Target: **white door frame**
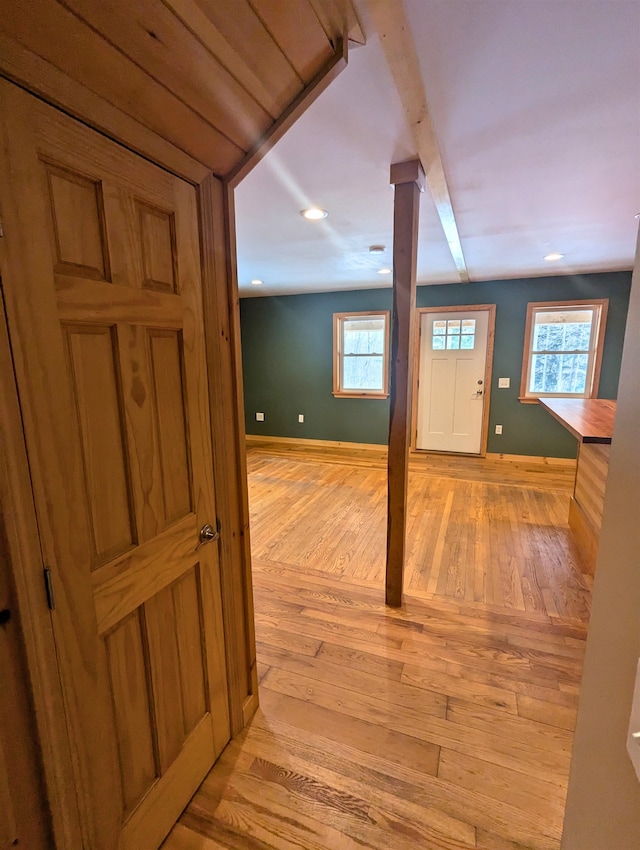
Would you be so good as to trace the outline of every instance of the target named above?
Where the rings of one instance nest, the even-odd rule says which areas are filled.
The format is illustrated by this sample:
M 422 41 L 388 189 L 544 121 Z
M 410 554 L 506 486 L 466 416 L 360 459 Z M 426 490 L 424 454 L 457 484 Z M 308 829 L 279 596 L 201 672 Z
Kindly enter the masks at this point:
M 492 374 L 495 328 L 496 304 L 476 304 L 462 305 L 421 307 L 417 309 L 417 331 L 415 335 L 413 375 L 411 426 L 411 450 L 415 452 L 422 452 L 440 454 L 467 454 L 456 452 L 441 452 L 428 449 L 422 449 L 416 448 L 417 438 L 417 426 L 418 394 L 421 335 L 421 318 L 423 314 L 434 313 L 453 313 L 469 311 L 488 311 L 488 325 L 487 348 L 484 377 L 483 412 L 481 443 L 479 456 L 486 457 L 487 447 Z

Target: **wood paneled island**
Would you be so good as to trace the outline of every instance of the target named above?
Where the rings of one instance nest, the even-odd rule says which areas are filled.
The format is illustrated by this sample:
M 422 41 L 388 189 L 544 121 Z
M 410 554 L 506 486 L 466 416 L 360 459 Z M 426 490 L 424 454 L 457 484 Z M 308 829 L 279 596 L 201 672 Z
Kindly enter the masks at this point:
M 569 525 L 573 536 L 590 572 L 594 571 L 596 563 L 613 429 L 616 407 L 616 401 L 603 399 L 572 399 L 548 398 L 539 400 L 541 405 L 577 439 L 579 444 L 574 492 L 570 502 L 569 515 Z

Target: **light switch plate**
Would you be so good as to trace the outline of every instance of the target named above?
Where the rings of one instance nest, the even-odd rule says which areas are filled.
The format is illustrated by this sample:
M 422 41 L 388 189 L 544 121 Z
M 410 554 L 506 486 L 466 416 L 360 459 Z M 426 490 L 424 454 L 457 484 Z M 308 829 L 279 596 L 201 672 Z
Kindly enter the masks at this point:
M 630 720 L 627 741 L 627 750 L 630 757 L 639 781 L 640 781 L 640 660 L 639 658 L 636 674 L 634 693 L 632 702 Z
M 503 377 L 498 379 L 498 387 L 501 388 L 509 388 L 510 386 L 510 378 L 506 377 L 507 378 Z

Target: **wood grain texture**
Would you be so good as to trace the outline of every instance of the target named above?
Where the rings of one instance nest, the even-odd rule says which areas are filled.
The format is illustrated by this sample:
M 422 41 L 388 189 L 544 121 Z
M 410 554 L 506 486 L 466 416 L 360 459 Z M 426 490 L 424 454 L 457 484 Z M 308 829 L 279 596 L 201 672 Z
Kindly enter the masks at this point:
M 330 58 L 332 46 L 315 13 L 310 2 L 306 0 L 294 0 L 285 7 L 279 0 L 250 0 L 250 4 L 280 49 L 301 79 L 307 83 L 311 81 L 326 61 Z M 334 37 L 340 36 L 342 32 L 337 32 Z
M 539 403 L 582 443 L 597 443 L 610 444 L 614 427 L 616 407 L 616 401 L 607 399 L 566 399 L 540 398 Z
M 347 23 L 355 32 L 357 22 L 349 3 L 345 13 L 321 22 L 310 0 L 296 0 L 283 6 L 270 0 L 219 0 L 215 4 L 204 0 L 140 0 L 135 10 L 116 0 L 67 0 L 37 0 L 27 11 L 16 1 L 8 0 L 1 27 L 9 42 L 0 62 L 4 72 L 71 112 L 146 154 L 148 146 L 159 155 L 159 161 L 200 183 L 199 162 L 219 176 L 228 175 L 293 108 L 297 110 L 313 89 L 316 78 L 330 69 L 343 52 L 338 44 Z M 47 35 L 55 30 L 60 36 L 52 41 Z
M 244 420 L 240 340 L 239 305 L 235 256 L 235 219 L 232 190 L 211 176 L 199 187 L 203 268 L 203 304 L 206 331 L 207 369 L 210 392 L 210 414 L 213 431 L 214 478 L 219 498 L 217 508 L 221 524 L 220 558 L 230 718 L 232 734 L 238 734 L 257 707 L 257 683 L 245 442 L 243 438 Z
M 84 499 L 88 505 L 91 522 L 92 565 L 94 569 L 127 551 L 134 543 L 132 505 L 127 471 L 119 389 L 120 381 L 119 369 L 116 357 L 117 346 L 113 326 L 66 325 L 63 329 L 66 337 L 69 371 L 73 377 L 74 406 L 78 413 L 85 487 Z
M 82 836 L 68 847 L 90 846 L 98 850 L 157 846 L 228 739 L 229 729 L 217 547 L 210 546 L 195 554 L 199 528 L 216 519 L 201 296 L 195 190 L 6 83 L 0 84 L 4 114 L 11 114 L 13 124 L 3 147 L 13 179 L 3 184 L 3 212 L 11 237 L 3 288 L 13 329 L 14 360 L 44 557 L 55 575 L 58 593 L 53 622 Z M 80 278 L 57 261 L 56 242 L 45 223 L 54 215 L 73 218 L 72 204 L 51 198 L 45 164 L 53 161 L 66 171 L 90 176 L 92 188 L 107 181 L 109 201 L 104 208 L 109 253 L 118 272 L 118 283 Z M 154 322 L 146 323 L 143 279 L 131 277 L 139 270 L 144 276 L 144 222 L 130 213 L 137 200 L 175 220 L 176 295 L 161 294 Z M 57 311 L 60 279 L 66 276 L 98 289 L 98 299 L 69 326 Z M 117 290 L 130 294 L 131 316 L 123 309 L 116 325 L 105 315 Z M 67 239 L 66 265 L 87 264 L 72 239 Z M 162 483 L 160 498 L 148 486 L 148 472 Z M 179 328 L 172 327 L 176 299 L 182 315 Z M 172 318 L 162 328 L 162 303 Z M 146 513 L 146 495 L 154 498 Z
M 596 533 L 580 505 L 576 501 L 572 496 L 569 506 L 568 522 L 572 533 L 575 544 L 580 553 L 585 565 L 586 570 L 594 576 L 599 546 L 599 535 Z
M 442 526 L 443 491 L 451 494 L 451 511 L 444 527 L 439 577 L 433 592 L 409 590 L 400 609 L 384 604 L 384 453 L 370 450 L 349 455 L 347 449 L 276 444 L 251 447 L 248 453 L 258 657 L 261 670 L 261 707 L 249 727 L 228 746 L 164 844 L 164 850 L 234 850 L 300 847 L 318 850 L 420 847 L 438 850 L 559 850 L 589 600 L 564 518 L 573 472 L 565 467 L 467 458 L 434 458 L 412 465 L 408 499 L 416 519 L 411 531 L 428 551 L 423 519 L 430 512 L 434 527 Z M 484 589 L 481 598 L 465 597 L 448 578 L 461 562 L 473 561 L 471 587 Z M 455 547 L 455 538 L 468 536 L 480 544 Z M 554 592 L 543 596 L 542 589 L 554 572 Z M 473 488 L 480 488 L 472 509 L 467 502 Z M 549 577 L 536 570 L 542 561 L 549 565 Z M 428 494 L 421 488 L 426 480 L 434 484 Z M 424 566 L 425 555 L 408 569 Z M 528 594 L 534 578 L 539 591 Z
M 574 498 L 582 510 L 595 533 L 599 537 L 601 527 L 610 455 L 610 446 L 599 444 L 586 444 L 580 445 L 576 475 Z
M 129 814 L 155 780 L 159 768 L 155 757 L 149 696 L 146 683 L 144 638 L 140 611 L 135 611 L 117 625 L 105 640 L 110 678 L 114 704 L 125 812 Z
M 0 455 L 0 550 L 3 566 L 0 582 L 3 601 L 13 612 L 13 631 L 7 635 L 9 656 L 18 667 L 17 683 L 4 691 L 0 739 L 5 758 L 9 758 L 13 767 L 11 796 L 26 800 L 15 807 L 25 819 L 27 833 L 23 831 L 22 823 L 14 815 L 13 819 L 26 843 L 31 843 L 35 850 L 49 850 L 53 839 L 63 848 L 79 846 L 81 836 L 66 729 L 60 679 L 58 674 L 51 616 L 42 592 L 42 557 L 14 371 L 4 306 L 0 303 L 0 432 L 3 449 Z M 0 266 L 6 275 L 7 262 L 4 238 L 0 243 Z M 47 811 L 44 786 L 38 790 L 38 781 L 46 782 L 49 814 L 49 823 L 42 823 Z M 0 175 L 6 176 L 4 159 L 0 156 Z M 2 661 L 3 670 L 9 671 L 8 662 Z M 11 750 L 17 743 L 19 752 L 14 755 Z M 6 682 L 16 674 L 7 673 Z M 34 748 L 30 754 L 28 741 Z
M 53 0 L 40 0 L 24 8 L 18 3 L 7 3 L 4 8 L 3 30 L 14 39 L 52 64 L 68 76 L 84 85 L 105 101 L 139 120 L 151 131 L 166 139 L 215 171 L 224 173 L 241 157 L 243 149 L 227 138 L 175 95 L 154 80 L 133 62 L 71 12 Z M 49 33 L 55 31 L 59 36 L 56 40 L 49 39 Z
M 234 3 L 232 15 L 220 0 L 168 0 L 167 4 L 184 24 L 239 82 L 272 117 L 277 117 L 295 97 L 303 86 L 303 82 L 249 3 L 244 0 Z
M 253 141 L 265 131 L 273 119 L 254 97 L 235 79 L 203 44 L 161 0 L 137 0 L 135 16 L 131 15 L 128 7 L 114 0 L 103 0 L 99 3 L 89 0 L 66 0 L 66 5 L 82 20 L 93 28 L 109 43 L 116 44 L 121 52 L 178 99 L 186 104 L 224 137 L 243 150 L 247 150 Z
M 420 598 L 442 598 L 463 604 L 484 604 L 490 609 L 549 614 L 552 602 L 558 615 L 582 618 L 588 610 L 588 584 L 581 571 L 584 567 L 568 533 L 566 515 L 572 483 L 571 467 L 450 456 L 416 455 L 411 458 L 405 592 Z M 254 557 L 275 562 L 317 566 L 349 582 L 382 581 L 384 576 L 385 452 L 366 451 L 353 454 L 348 450 L 267 444 L 249 447 L 249 463 L 253 499 L 266 500 L 270 510 L 253 516 L 252 530 L 261 542 L 253 548 Z M 291 478 L 298 478 L 295 505 L 289 505 Z
M 43 784 L 41 757 L 38 750 L 35 717 L 24 650 L 20 611 L 8 566 L 11 562 L 8 538 L 2 517 L 0 517 L 0 560 L 3 566 L 0 572 L 0 610 L 9 611 L 11 618 L 0 627 L 0 668 L 2 672 L 2 686 L 0 694 L 0 847 L 4 850 L 18 845 L 29 846 L 37 850 L 46 850 L 51 841 L 50 824 Z
M 158 135 L 150 132 L 140 121 L 104 100 L 89 88 L 66 74 L 53 64 L 27 49 L 4 32 L 0 32 L 0 68 L 3 76 L 18 83 L 71 116 L 81 119 L 114 140 L 119 142 L 135 152 L 145 155 L 174 174 L 194 184 L 198 184 L 210 172 L 207 167 Z
M 392 181 L 397 180 L 394 191 L 393 295 L 391 317 L 390 408 L 388 451 L 386 598 L 388 605 L 400 606 L 402 599 L 406 546 L 408 457 L 411 436 L 412 381 L 415 326 L 416 272 L 420 190 L 419 181 L 423 172 L 419 161 L 414 161 L 408 178 L 402 173 L 394 177 L 394 165 L 391 170 Z

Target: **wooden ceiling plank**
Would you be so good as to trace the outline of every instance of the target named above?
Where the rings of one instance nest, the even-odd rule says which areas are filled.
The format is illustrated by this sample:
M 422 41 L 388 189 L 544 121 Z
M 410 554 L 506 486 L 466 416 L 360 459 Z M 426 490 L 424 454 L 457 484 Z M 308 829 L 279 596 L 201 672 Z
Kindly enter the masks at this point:
M 257 79 L 262 80 L 263 85 L 269 92 L 277 111 L 274 117 L 278 117 L 300 92 L 304 86 L 303 81 L 252 8 L 247 0 L 232 0 L 232 14 L 227 3 L 216 0 L 181 0 L 181 5 L 196 6 Z M 196 34 L 211 50 L 211 45 L 205 31 L 203 26 Z M 164 0 L 173 4 L 173 0 Z
M 250 0 L 250 4 L 284 54 L 291 63 L 305 84 L 309 84 L 330 59 L 334 51 L 311 5 L 309 0 L 289 0 L 285 3 L 280 0 Z
M 365 45 L 366 39 L 352 0 L 309 0 L 329 39 L 333 39 L 338 35 L 342 36 L 345 32 L 349 40 L 358 44 Z
M 238 165 L 226 176 L 225 181 L 231 188 L 235 188 L 269 151 L 284 134 L 338 75 L 347 66 L 348 44 L 346 40 L 338 39 L 336 51 L 329 61 L 289 107 Z
M 359 15 L 355 6 L 353 0 L 342 0 L 346 8 L 348 39 L 357 44 L 366 45 L 366 34 L 362 26 Z
M 243 150 L 248 150 L 255 141 L 272 124 L 273 118 L 228 72 L 161 0 L 136 0 L 134 15 L 130 6 L 118 0 L 61 0 L 64 4 L 147 73 L 190 107 Z
M 261 79 L 246 63 L 243 57 L 241 57 L 193 0 L 163 0 L 164 3 L 200 43 L 253 98 L 275 120 L 282 110 L 277 100 Z
M 465 283 L 470 281 L 440 151 L 430 115 L 418 57 L 408 20 L 401 0 L 391 3 L 386 0 L 365 0 L 369 13 L 378 33 L 383 50 L 413 136 L 416 151 L 423 165 L 429 190 L 434 201 L 447 242 L 461 281 Z
M 118 108 L 199 161 L 207 165 L 217 174 L 225 173 L 232 163 L 242 159 L 243 151 L 162 86 L 155 81 L 66 9 L 52 0 L 23 3 L 18 0 L 4 0 L 0 26 L 8 35 L 73 79 L 85 85 L 111 105 Z
M 210 167 L 199 162 L 134 119 L 55 67 L 51 63 L 31 52 L 4 33 L 0 31 L 0 74 L 28 89 L 72 116 L 81 120 L 133 151 L 156 162 L 175 175 L 197 185 L 210 173 Z

